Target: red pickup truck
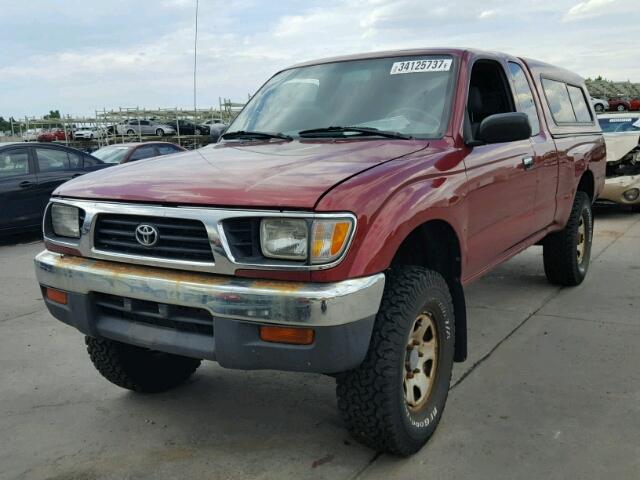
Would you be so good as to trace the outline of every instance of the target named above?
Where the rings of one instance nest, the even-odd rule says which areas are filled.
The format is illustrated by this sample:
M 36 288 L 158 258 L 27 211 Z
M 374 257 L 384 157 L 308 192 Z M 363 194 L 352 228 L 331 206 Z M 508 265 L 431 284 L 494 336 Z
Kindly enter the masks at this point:
M 216 145 L 193 151 L 121 165 L 68 182 L 55 191 L 44 220 L 45 249 L 34 261 L 46 305 L 55 317 L 85 333 L 89 356 L 100 373 L 115 384 L 138 392 L 164 391 L 186 380 L 205 358 L 235 369 L 272 369 L 330 374 L 336 377 L 339 410 L 352 436 L 376 449 L 407 455 L 417 451 L 433 433 L 445 407 L 453 361 L 465 361 L 467 350 L 464 286 L 530 246 L 542 244 L 545 274 L 552 283 L 569 286 L 581 283 L 589 266 L 593 225 L 591 205 L 604 186 L 606 149 L 582 78 L 568 71 L 540 62 L 497 53 L 454 49 L 422 49 L 365 54 L 307 62 L 276 73 L 253 97 Z

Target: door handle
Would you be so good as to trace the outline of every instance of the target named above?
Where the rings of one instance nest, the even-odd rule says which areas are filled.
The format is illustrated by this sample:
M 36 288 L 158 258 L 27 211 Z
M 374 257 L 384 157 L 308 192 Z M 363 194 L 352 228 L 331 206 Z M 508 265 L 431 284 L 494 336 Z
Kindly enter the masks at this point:
M 23 181 L 18 184 L 18 186 L 21 188 L 29 188 L 35 185 L 35 183 L 30 181 Z
M 524 167 L 525 170 L 529 170 L 533 168 L 534 166 L 534 161 L 533 157 L 529 156 L 527 157 L 523 157 L 522 159 L 522 163 Z

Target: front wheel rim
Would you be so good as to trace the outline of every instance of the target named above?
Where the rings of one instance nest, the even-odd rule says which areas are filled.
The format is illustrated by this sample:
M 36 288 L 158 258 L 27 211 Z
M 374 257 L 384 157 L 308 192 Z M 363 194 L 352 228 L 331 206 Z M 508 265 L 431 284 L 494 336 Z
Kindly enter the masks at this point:
M 408 338 L 404 360 L 403 377 L 403 388 L 405 401 L 409 409 L 414 412 L 421 410 L 427 402 L 432 392 L 437 370 L 438 340 L 436 326 L 433 316 L 427 312 L 421 312 L 414 321 Z

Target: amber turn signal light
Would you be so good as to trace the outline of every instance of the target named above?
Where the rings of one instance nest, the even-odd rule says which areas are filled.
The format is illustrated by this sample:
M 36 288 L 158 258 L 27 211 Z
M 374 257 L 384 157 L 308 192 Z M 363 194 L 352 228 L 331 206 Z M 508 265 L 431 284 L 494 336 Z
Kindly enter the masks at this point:
M 53 302 L 65 305 L 67 304 L 67 294 L 66 292 L 46 287 L 45 292 L 46 298 Z
M 313 343 L 314 339 L 314 330 L 307 328 L 297 328 L 273 326 L 260 326 L 260 336 L 261 340 L 268 342 L 303 345 L 308 345 Z

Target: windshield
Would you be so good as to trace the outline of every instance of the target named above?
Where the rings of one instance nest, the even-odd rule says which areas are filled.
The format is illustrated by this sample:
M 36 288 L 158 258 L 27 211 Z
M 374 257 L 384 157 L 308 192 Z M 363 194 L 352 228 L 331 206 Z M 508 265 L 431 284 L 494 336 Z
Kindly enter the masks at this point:
M 355 126 L 395 132 L 419 138 L 437 138 L 442 136 L 446 127 L 453 83 L 454 63 L 452 57 L 423 55 L 339 62 L 296 68 L 284 71 L 271 78 L 254 96 L 228 129 L 227 133 L 243 131 L 276 132 L 296 137 L 300 131 L 335 126 Z M 334 136 L 363 135 L 356 132 L 333 132 Z
M 636 117 L 626 117 L 604 118 L 599 118 L 600 127 L 604 133 L 631 132 L 636 132 L 640 131 L 640 116 Z
M 107 146 L 99 149 L 92 153 L 91 155 L 101 160 L 106 163 L 114 164 L 118 164 L 122 161 L 130 147 L 126 146 Z

